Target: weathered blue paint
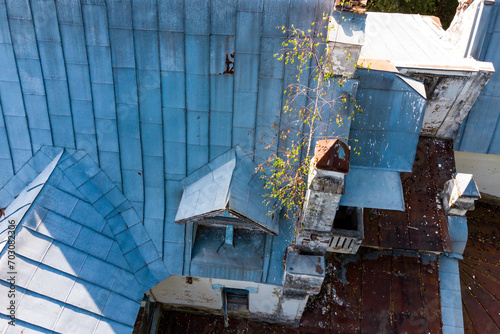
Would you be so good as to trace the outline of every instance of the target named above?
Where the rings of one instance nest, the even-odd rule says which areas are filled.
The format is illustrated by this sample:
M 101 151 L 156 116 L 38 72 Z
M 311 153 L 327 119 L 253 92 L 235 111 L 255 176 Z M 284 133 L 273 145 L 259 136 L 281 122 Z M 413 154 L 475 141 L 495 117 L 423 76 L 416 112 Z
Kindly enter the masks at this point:
M 233 245 L 234 241 L 233 243 L 234 232 L 234 228 L 232 225 L 228 225 L 227 227 L 226 225 L 225 243 L 225 244 L 232 245 Z
M 279 220 L 279 236 L 259 239 L 259 254 L 249 271 L 232 271 L 221 263 L 213 267 L 196 252 L 191 253 L 196 231 L 192 223 L 181 227 L 173 222 L 182 194 L 181 180 L 236 145 L 256 154 L 256 162 L 274 152 L 276 148 L 266 149 L 278 129 L 288 129 L 291 117 L 282 113 L 284 88 L 296 80 L 297 70 L 278 61 L 273 56 L 281 47 L 284 36 L 276 26 L 294 26 L 307 29 L 330 8 L 330 1 L 272 0 L 231 1 L 159 0 L 61 1 L 53 2 L 8 0 L 6 4 L 0 3 L 0 57 L 0 108 L 0 203 L 9 203 L 15 195 L 2 188 L 42 145 L 81 149 L 103 170 L 94 176 L 95 184 L 68 169 L 78 186 L 78 192 L 103 216 L 111 215 L 120 207 L 128 212 L 136 224 L 141 220 L 152 239 L 145 242 L 143 234 L 135 237 L 123 228 L 126 218 L 108 220 L 109 229 L 100 231 L 99 247 L 130 253 L 119 262 L 123 265 L 128 259 L 136 270 L 157 258 L 140 258 L 156 245 L 171 274 L 186 274 L 282 284 L 284 250 L 293 240 L 294 222 Z M 402 109 L 400 114 L 388 112 L 387 100 L 397 95 L 395 101 L 418 102 L 422 99 L 397 77 L 379 81 L 382 77 L 372 71 L 360 74 L 362 101 L 366 102 L 365 112 L 350 120 L 353 106 L 330 111 L 329 120 L 339 112 L 343 118 L 342 127 L 333 123 L 321 129 L 342 138 L 350 136 L 359 139 L 358 143 L 350 142 L 351 146 L 363 145 L 372 136 L 381 148 L 384 140 L 396 147 L 379 161 L 366 146 L 362 146 L 360 160 L 353 159 L 353 165 L 406 171 L 413 160 L 415 137 L 419 130 L 418 111 Z M 332 82 L 330 97 L 355 97 L 358 82 L 350 79 L 341 87 Z M 94 236 L 89 228 L 77 242 L 85 252 L 85 242 Z M 260 206 L 259 188 L 247 211 Z M 65 178 L 58 186 L 66 192 L 75 192 Z M 379 120 L 374 117 L 385 116 L 387 124 L 371 133 Z M 247 245 L 235 237 L 235 247 L 248 254 Z M 367 102 L 369 94 L 381 96 L 375 106 Z M 104 242 L 110 233 L 116 234 L 115 243 Z M 147 273 L 143 273 L 145 287 L 152 281 Z M 309 71 L 304 71 L 301 82 L 308 83 Z M 197 269 L 188 271 L 193 257 Z M 304 98 L 297 101 L 302 107 L 308 102 Z M 13 181 L 9 188 L 13 193 L 17 187 Z M 144 242 L 137 248 L 129 245 L 136 242 Z M 380 82 L 391 84 L 381 90 Z M 110 258 L 119 259 L 119 253 L 113 253 Z M 276 143 L 289 145 L 289 139 Z M 292 133 L 302 129 L 292 126 Z M 107 189 L 95 190 L 97 185 Z M 265 215 L 263 209 L 255 214 Z M 377 137 L 372 133 L 385 133 Z
M 359 88 L 357 98 L 357 102 L 363 110 L 360 114 L 355 114 L 351 125 L 350 138 L 351 144 L 359 154 L 351 155 L 351 165 L 397 171 L 411 171 L 426 104 L 426 99 L 394 73 L 375 71 L 360 70 L 356 72 L 359 79 Z
M 3 114 L 2 175 L 7 175 L 3 184 L 10 178 L 12 167 L 19 168 L 43 145 L 77 148 L 87 151 L 137 210 L 157 245 L 165 242 L 163 257 L 177 274 L 182 272 L 184 229 L 172 223 L 181 193 L 179 180 L 237 144 L 264 157 L 271 152 L 263 148 L 268 144 L 259 140 L 274 135 L 273 122 L 280 126 L 282 91 L 286 85 L 295 81 L 295 72 L 271 57 L 280 47 L 283 36 L 276 26 L 293 24 L 308 27 L 327 6 L 321 2 L 283 1 L 279 3 L 268 1 L 235 2 L 229 7 L 226 2 L 213 1 L 206 3 L 162 0 L 158 1 L 114 1 L 86 2 L 74 1 L 44 2 L 8 1 L 0 12 L 7 20 L 2 20 L 1 37 L 6 54 L 3 72 L 6 92 L 13 87 L 18 91 L 0 96 Z M 269 243 L 269 266 L 278 269 L 281 255 L 293 235 L 284 232 L 282 241 Z M 278 283 L 279 271 L 270 269 L 266 279 Z M 81 191 L 94 200 L 98 197 L 86 185 Z M 226 56 L 235 63 L 226 67 Z M 110 210 L 105 202 L 99 202 L 103 209 Z
M 491 6 L 485 6 L 486 10 L 490 10 L 489 21 L 485 22 L 486 28 L 486 34 L 478 60 L 492 62 L 496 70 L 485 87 L 472 108 L 467 118 L 463 123 L 456 140 L 455 147 L 458 151 L 481 153 L 500 154 L 500 110 L 498 106 L 500 103 L 500 73 L 498 70 L 500 67 L 500 57 L 498 57 L 498 52 L 500 45 L 500 3 L 496 2 Z M 478 35 L 477 40 L 483 37 Z
M 241 230 L 236 229 L 234 232 L 234 245 L 225 244 L 225 228 L 209 227 L 205 226 L 202 228 L 198 227 L 199 230 L 194 244 L 190 270 L 190 275 L 195 276 L 239 280 L 244 281 L 257 282 L 261 282 L 263 260 L 262 260 L 264 248 L 264 233 Z
M 443 327 L 443 333 L 450 333 L 463 332 L 463 315 L 461 297 L 458 259 L 450 256 L 441 255 L 439 258 L 439 273 L 440 283 L 441 308 Z
M 19 192 L 15 188 L 25 189 L 7 209 L 7 217 L 0 221 L 0 231 L 4 230 L 10 216 L 24 207 L 27 211 L 22 218 L 16 219 L 16 249 L 19 279 L 16 283 L 17 292 L 24 295 L 17 307 L 20 313 L 18 325 L 28 328 L 39 326 L 43 331 L 52 330 L 63 331 L 81 329 L 88 325 L 93 328 L 111 325 L 115 330 L 131 332 L 143 293 L 169 275 L 158 252 L 141 222 L 140 218 L 123 204 L 128 202 L 120 192 L 116 192 L 116 187 L 85 152 L 64 151 L 60 149 L 42 148 L 9 183 L 9 190 Z M 0 261 L 4 262 L 8 258 L 2 232 L 0 232 Z M 4 272 L 0 278 L 0 289 L 5 289 L 7 276 Z M 39 189 L 32 199 L 29 195 L 32 189 Z M 33 311 L 32 304 L 40 305 L 41 309 Z M 79 316 L 76 322 L 75 311 Z
M 468 236 L 467 219 L 464 217 L 452 216 L 448 216 L 447 219 L 448 228 L 450 236 L 452 252 L 459 255 L 463 255 L 467 242 Z
M 351 168 L 345 179 L 345 193 L 341 198 L 340 205 L 358 207 L 404 211 L 405 208 L 401 180 L 399 173 L 394 171 L 357 168 Z

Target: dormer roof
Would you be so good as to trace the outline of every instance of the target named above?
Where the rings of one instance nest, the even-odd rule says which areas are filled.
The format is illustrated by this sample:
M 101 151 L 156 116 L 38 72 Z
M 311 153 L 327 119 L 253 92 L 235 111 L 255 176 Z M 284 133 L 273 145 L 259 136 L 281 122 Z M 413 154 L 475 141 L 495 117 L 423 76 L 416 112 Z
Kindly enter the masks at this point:
M 220 216 L 226 211 L 240 220 L 257 226 L 266 232 L 274 235 L 278 235 L 278 219 L 270 213 L 270 208 L 263 203 L 265 194 L 264 183 L 256 172 L 257 165 L 252 161 L 252 156 L 247 154 L 240 147 L 235 147 L 224 153 L 183 180 L 184 189 L 175 219 L 176 223 L 182 224 L 191 221 L 199 221 L 205 218 Z

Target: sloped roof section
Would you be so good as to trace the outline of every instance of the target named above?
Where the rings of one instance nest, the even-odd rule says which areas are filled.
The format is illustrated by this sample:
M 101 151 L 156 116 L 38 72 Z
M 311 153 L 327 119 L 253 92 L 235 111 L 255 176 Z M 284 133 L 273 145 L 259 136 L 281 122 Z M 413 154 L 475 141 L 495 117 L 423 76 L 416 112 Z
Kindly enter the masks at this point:
M 43 169 L 39 175 L 23 189 L 19 193 L 14 191 L 16 197 L 10 205 L 5 210 L 4 217 L 0 222 L 0 249 L 2 250 L 8 245 L 9 237 L 9 231 L 12 231 L 24 217 L 37 197 L 54 170 L 63 153 L 61 149 L 59 154 Z
M 161 0 L 65 0 L 55 1 L 33 0 L 0 0 L 0 114 L 0 186 L 4 185 L 43 145 L 86 151 L 130 202 L 157 246 L 165 256 L 164 261 L 175 274 L 182 274 L 184 257 L 183 244 L 187 236 L 185 227 L 174 223 L 182 191 L 181 180 L 236 145 L 265 159 L 276 148 L 265 149 L 273 140 L 276 130 L 290 129 L 293 133 L 300 130 L 282 110 L 284 88 L 296 81 L 297 70 L 272 56 L 282 48 L 281 44 L 286 37 L 277 26 L 292 26 L 308 31 L 314 21 L 321 21 L 323 13 L 331 11 L 331 1 L 280 0 L 212 1 L 190 0 L 183 1 Z M 328 129 L 345 138 L 348 134 L 348 117 L 354 108 L 350 102 L 340 108 L 332 108 L 329 120 L 340 112 L 344 119 L 344 125 L 328 124 Z M 357 87 L 354 79 L 339 87 L 335 85 L 332 99 L 346 94 L 348 101 Z M 302 83 L 309 83 L 309 70 L 302 72 Z M 275 258 L 282 258 L 286 245 L 282 243 Z M 308 103 L 306 98 L 296 100 L 300 107 Z M 291 138 L 286 140 L 277 144 L 285 147 Z
M 433 17 L 413 14 L 383 13 L 367 12 L 366 16 L 365 29 L 365 41 L 360 54 L 360 61 L 368 62 L 372 60 L 389 60 L 397 67 L 440 69 L 452 69 L 473 71 L 478 69 L 478 63 L 475 59 L 457 56 L 453 45 L 442 38 L 445 32 Z
M 6 210 L 7 215 L 0 224 L 14 220 L 16 224 L 15 262 L 16 292 L 16 330 L 31 329 L 40 332 L 131 333 L 143 294 L 157 283 L 169 276 L 157 250 L 139 218 L 130 204 L 111 181 L 85 152 L 46 148 L 37 153 L 27 164 L 39 174 Z M 7 294 L 11 274 L 3 270 L 0 275 L 1 301 L 8 305 Z M 8 333 L 8 310 L 2 309 L 0 313 L 0 330 Z M 0 266 L 8 267 L 8 249 L 4 243 L 0 255 Z M 25 202 L 32 203 L 22 218 L 18 213 L 22 211 L 16 208 L 25 206 Z M 25 196 L 36 189 L 41 189 L 34 200 Z M 45 167 L 44 160 L 50 163 Z
M 279 234 L 278 219 L 268 215 L 269 209 L 263 202 L 264 188 L 264 181 L 260 179 L 256 172 L 256 165 L 252 160 L 250 155 L 246 154 L 241 148 L 236 147 L 223 154 L 210 163 L 186 178 L 183 182 L 185 187 L 176 217 L 176 223 L 183 223 L 221 215 L 225 210 L 246 222 L 256 225 L 265 231 L 274 235 Z
M 419 141 L 412 173 L 401 173 L 402 189 L 404 200 L 404 211 L 382 210 L 364 210 L 365 238 L 361 246 L 436 252 L 452 252 L 451 244 L 446 217 L 444 213 L 440 193 L 445 183 L 452 177 L 454 170 L 454 164 L 452 142 L 425 137 L 421 137 Z
M 351 144 L 359 154 L 354 154 L 351 158 L 351 166 L 410 172 L 412 168 L 426 105 L 426 101 L 423 84 L 421 82 L 392 73 L 372 70 L 358 69 L 355 75 L 359 77 L 360 83 L 357 96 L 357 103 L 361 106 L 362 112 L 354 115 L 351 125 L 350 138 Z
M 500 154 L 500 110 L 498 106 L 500 103 L 500 61 L 499 53 L 500 45 L 500 2 L 495 0 L 495 3 L 489 6 L 484 7 L 492 12 L 487 18 L 480 23 L 485 26 L 486 30 L 485 35 L 476 35 L 473 42 L 476 43 L 484 38 L 478 60 L 492 62 L 496 70 L 486 85 L 483 91 L 472 108 L 467 118 L 464 122 L 457 137 L 456 149 L 461 151 L 468 152 L 495 154 Z
M 358 207 L 393 210 L 404 211 L 405 206 L 404 204 L 403 191 L 400 174 L 398 172 L 390 171 L 356 168 L 351 168 L 350 172 L 346 175 L 345 186 L 345 193 L 341 198 L 340 205 Z
M 498 240 L 498 228 L 500 221 L 500 206 L 476 200 L 475 209 L 467 212 L 467 220 L 469 231 L 469 237 L 463 256 L 463 260 L 459 261 L 460 277 L 464 322 L 464 329 L 466 334 L 479 333 L 498 333 L 500 329 L 500 247 Z

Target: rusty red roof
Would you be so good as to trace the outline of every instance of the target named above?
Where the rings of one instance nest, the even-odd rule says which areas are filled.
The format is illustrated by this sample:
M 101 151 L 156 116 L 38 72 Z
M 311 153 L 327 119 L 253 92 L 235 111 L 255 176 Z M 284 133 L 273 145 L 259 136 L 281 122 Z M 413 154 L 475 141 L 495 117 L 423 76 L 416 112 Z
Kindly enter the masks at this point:
M 433 138 L 420 137 L 412 172 L 401 174 L 405 204 L 405 211 L 377 210 L 365 209 L 365 239 L 362 245 L 366 246 L 386 248 L 419 250 L 436 252 L 451 251 L 446 219 L 439 195 L 446 181 L 450 179 L 455 170 L 452 142 Z
M 431 255 L 423 255 L 413 252 L 376 251 L 364 248 L 360 250 L 358 255 L 350 255 L 332 254 L 327 263 L 325 281 L 319 294 L 309 300 L 299 328 L 277 325 L 262 324 L 243 319 L 230 318 L 228 328 L 224 328 L 223 317 L 210 315 L 198 315 L 186 313 L 165 311 L 161 314 L 158 333 L 287 333 L 404 333 L 433 333 L 440 332 L 442 328 L 437 256 Z
M 500 333 L 500 229 L 500 206 L 477 201 L 475 210 L 467 213 L 469 236 L 463 259 L 459 264 L 461 285 L 465 333 Z
M 365 249 L 361 249 L 359 258 L 353 261 L 353 256 L 333 255 L 327 268 L 328 274 L 321 292 L 318 296 L 311 298 L 302 319 L 300 330 L 307 333 L 384 333 L 389 332 L 400 333 L 404 332 L 415 333 L 439 332 L 441 328 L 440 295 L 438 277 L 438 265 L 435 257 L 427 255 L 419 256 L 416 252 L 408 253 L 381 252 Z

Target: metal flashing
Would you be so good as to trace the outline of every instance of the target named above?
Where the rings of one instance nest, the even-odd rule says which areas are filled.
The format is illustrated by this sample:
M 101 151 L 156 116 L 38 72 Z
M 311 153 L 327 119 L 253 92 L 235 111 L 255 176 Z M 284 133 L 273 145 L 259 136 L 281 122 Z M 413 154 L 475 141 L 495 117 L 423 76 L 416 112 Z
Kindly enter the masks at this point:
M 341 198 L 340 205 L 346 206 L 393 210 L 404 211 L 405 209 L 401 179 L 399 172 L 369 169 L 365 169 L 352 167 L 349 174 L 346 175 L 346 183 L 345 193 Z
M 411 78 L 401 75 L 397 74 L 396 76 L 398 77 L 406 83 L 422 96 L 425 99 L 427 99 L 425 88 L 423 82 L 415 80 Z

